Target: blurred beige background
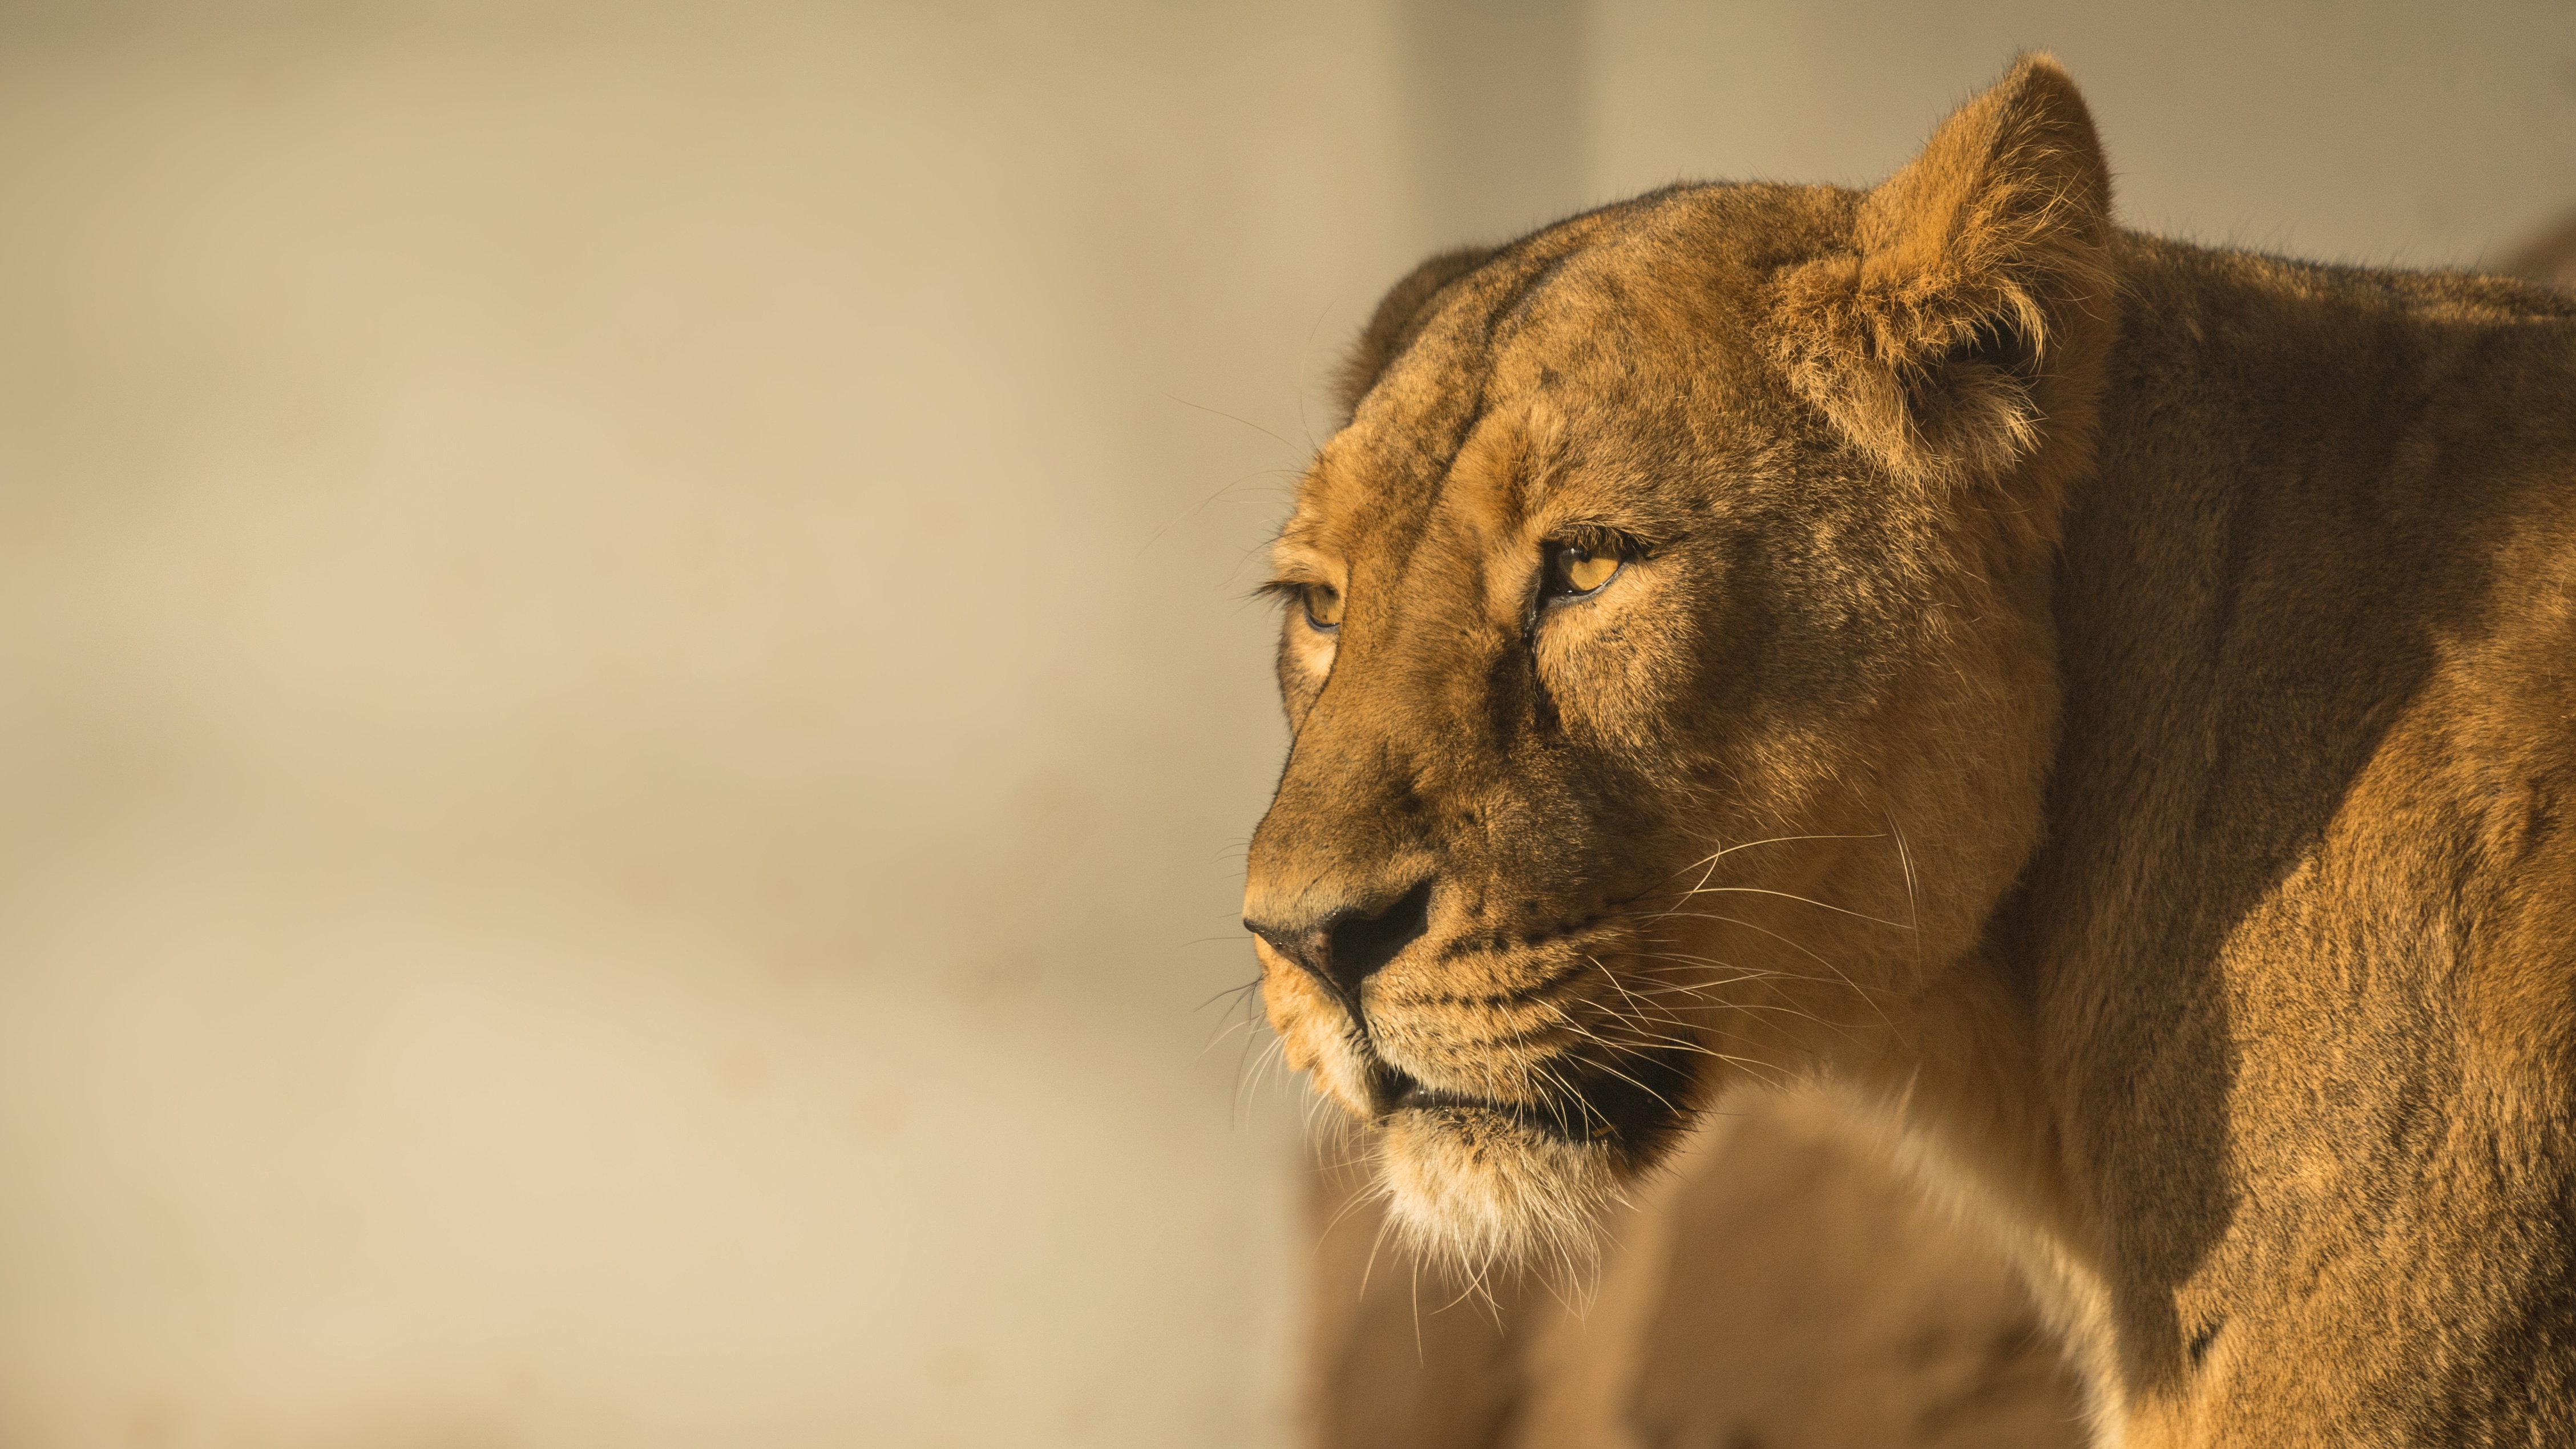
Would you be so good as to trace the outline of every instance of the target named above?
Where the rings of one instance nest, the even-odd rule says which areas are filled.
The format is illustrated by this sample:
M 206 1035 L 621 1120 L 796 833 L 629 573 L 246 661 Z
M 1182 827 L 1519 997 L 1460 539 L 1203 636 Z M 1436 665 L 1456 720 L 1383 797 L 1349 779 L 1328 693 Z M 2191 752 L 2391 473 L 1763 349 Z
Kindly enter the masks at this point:
M 2562 3 L 2105 6 L 1340 0 L 1306 4 L 15 4 L 0 6 L 0 1446 L 1276 1445 L 1291 1438 L 1300 1112 L 1294 1088 L 1236 1089 L 1244 1036 L 1209 998 L 1252 973 L 1235 920 L 1240 855 L 1280 749 L 1254 554 L 1325 417 L 1318 381 L 1381 287 L 1424 251 L 1687 175 L 1870 180 L 2021 45 L 2055 48 L 2093 96 L 2132 224 L 2307 255 L 2436 265 L 2499 256 L 2576 198 L 2576 9 Z

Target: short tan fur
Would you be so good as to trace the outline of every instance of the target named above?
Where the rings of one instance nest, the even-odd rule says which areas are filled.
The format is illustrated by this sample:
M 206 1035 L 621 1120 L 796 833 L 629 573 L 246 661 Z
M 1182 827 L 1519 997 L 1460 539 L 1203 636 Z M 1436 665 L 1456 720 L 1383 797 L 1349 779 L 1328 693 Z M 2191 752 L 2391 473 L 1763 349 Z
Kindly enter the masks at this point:
M 1275 552 L 1285 611 L 1278 669 L 1295 741 L 1248 870 L 1267 1010 L 1291 1060 L 1360 1124 L 1401 1222 L 1419 1243 L 1465 1261 L 1582 1260 L 1597 1216 L 1732 1085 L 1823 1073 L 1905 1128 L 1928 1165 L 2021 1255 L 2090 1382 L 2101 1442 L 2130 1445 L 2576 1444 L 2576 298 L 2491 278 L 2330 268 L 2122 232 L 2093 123 L 2067 75 L 2036 55 L 1950 118 L 1908 168 L 1878 187 L 1680 186 L 1575 218 L 1503 248 L 1439 256 L 1389 294 L 1346 374 L 1350 421 L 1317 455 Z

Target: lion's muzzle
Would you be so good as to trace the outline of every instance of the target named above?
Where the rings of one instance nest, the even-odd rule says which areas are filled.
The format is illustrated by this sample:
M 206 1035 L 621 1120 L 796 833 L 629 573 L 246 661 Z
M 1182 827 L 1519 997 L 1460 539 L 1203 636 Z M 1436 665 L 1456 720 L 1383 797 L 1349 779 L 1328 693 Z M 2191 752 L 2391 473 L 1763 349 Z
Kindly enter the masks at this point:
M 1254 883 L 1243 925 L 1281 956 L 1308 974 L 1344 1007 L 1362 1034 L 1368 1029 L 1361 998 L 1363 984 L 1429 931 L 1432 882 L 1426 878 L 1395 893 L 1381 904 L 1362 903 L 1325 889 L 1311 889 L 1286 902 Z

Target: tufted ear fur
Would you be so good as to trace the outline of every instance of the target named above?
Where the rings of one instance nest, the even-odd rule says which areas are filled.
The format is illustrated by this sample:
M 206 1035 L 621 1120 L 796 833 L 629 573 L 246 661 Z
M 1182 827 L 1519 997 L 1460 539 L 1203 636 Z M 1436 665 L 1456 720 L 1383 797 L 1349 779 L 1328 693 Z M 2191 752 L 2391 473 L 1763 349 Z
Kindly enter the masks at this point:
M 2022 57 L 2004 79 L 1951 115 L 1912 162 L 1861 200 L 1850 251 L 1805 262 L 1781 276 L 1776 301 L 1777 350 L 1795 388 L 1824 410 L 1843 434 L 1897 475 L 1918 478 L 1997 478 L 2038 450 L 2054 427 L 2086 428 L 2094 382 L 2114 321 L 2109 175 L 2086 106 L 2066 73 L 2048 56 Z
M 1438 253 L 1419 264 L 1386 293 L 1334 378 L 1334 396 L 1340 412 L 1339 423 L 1347 426 L 1360 401 L 1415 336 L 1428 303 L 1445 285 L 1479 266 L 1493 254 L 1493 247 L 1471 246 Z

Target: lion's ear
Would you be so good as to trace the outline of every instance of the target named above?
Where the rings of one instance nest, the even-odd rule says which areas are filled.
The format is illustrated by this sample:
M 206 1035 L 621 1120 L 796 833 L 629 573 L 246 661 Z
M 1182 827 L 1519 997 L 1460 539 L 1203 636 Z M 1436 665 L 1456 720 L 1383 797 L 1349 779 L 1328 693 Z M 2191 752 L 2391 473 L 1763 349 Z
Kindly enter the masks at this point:
M 1862 199 L 1850 251 L 1801 264 L 1781 278 L 1776 321 L 1780 350 L 1795 387 L 1827 412 L 1841 432 L 1899 474 L 1996 477 L 2035 451 L 2050 427 L 2086 411 L 2114 318 L 2109 176 L 2088 110 L 2068 75 L 2045 55 L 2027 55 L 2004 79 L 1950 116 L 1914 161 Z
M 1494 248 L 1473 246 L 1441 252 L 1420 263 L 1385 294 L 1334 379 L 1334 397 L 1339 409 L 1339 423 L 1347 426 L 1359 403 L 1418 330 L 1424 308 L 1443 286 L 1484 263 L 1493 253 Z

